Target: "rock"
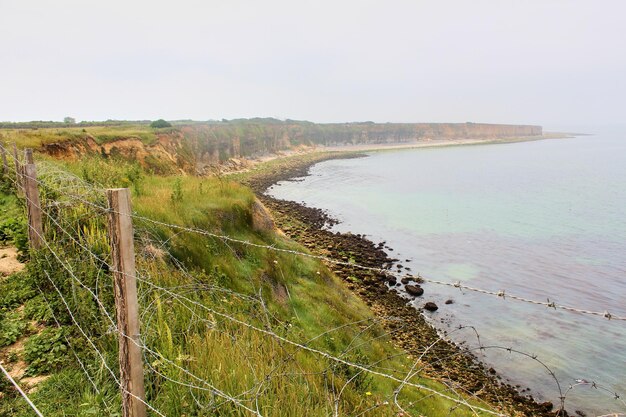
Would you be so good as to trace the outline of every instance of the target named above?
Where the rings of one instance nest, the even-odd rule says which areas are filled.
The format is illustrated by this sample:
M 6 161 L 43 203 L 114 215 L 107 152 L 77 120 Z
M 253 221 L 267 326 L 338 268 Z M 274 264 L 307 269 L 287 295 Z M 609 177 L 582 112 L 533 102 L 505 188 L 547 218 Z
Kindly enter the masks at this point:
M 395 286 L 397 283 L 397 279 L 394 277 L 390 277 L 387 281 L 390 286 Z
M 252 204 L 251 210 L 252 212 L 252 226 L 255 231 L 265 232 L 273 230 L 275 228 L 275 224 L 273 219 L 271 215 L 265 207 L 256 197 Z
M 549 401 L 547 401 L 539 404 L 539 408 L 547 412 L 551 411 L 553 408 L 553 403 Z
M 407 277 L 405 277 L 401 279 L 401 283 L 406 285 L 407 284 L 412 281 L 412 279 Z
M 418 285 L 406 285 L 405 288 L 406 292 L 410 295 L 415 296 L 421 296 L 424 292 L 423 288 Z
M 449 299 L 444 302 L 446 303 L 444 304 L 449 305 L 454 303 L 454 300 L 450 299 Z
M 437 310 L 438 310 L 438 306 L 433 302 L 427 302 L 424 306 L 423 308 L 428 311 L 433 312 Z

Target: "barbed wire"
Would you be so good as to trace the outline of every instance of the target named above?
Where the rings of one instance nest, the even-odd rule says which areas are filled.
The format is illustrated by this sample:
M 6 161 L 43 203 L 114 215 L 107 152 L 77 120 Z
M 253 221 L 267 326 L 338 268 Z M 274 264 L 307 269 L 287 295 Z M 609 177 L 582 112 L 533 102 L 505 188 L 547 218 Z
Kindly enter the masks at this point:
M 224 398 L 249 411 L 255 412 L 232 397 L 224 393 L 206 381 L 198 377 L 161 355 L 161 354 L 150 349 L 144 343 L 139 343 L 132 337 L 125 334 L 120 330 L 102 302 L 92 290 L 79 279 L 78 279 L 73 271 L 61 260 L 59 256 L 51 247 L 47 240 L 35 230 L 31 228 L 39 237 L 46 246 L 48 250 L 77 283 L 89 292 L 100 307 L 101 310 L 109 321 L 112 331 L 127 339 L 141 348 L 161 357 L 164 360 L 210 387 L 212 392 Z M 67 309 L 75 324 L 83 335 L 90 343 L 95 350 L 99 353 L 95 345 L 82 329 L 76 320 L 69 306 L 61 292 L 45 270 L 44 271 L 49 280 L 61 298 Z M 112 372 L 114 372 L 103 362 L 114 378 L 116 382 L 124 392 L 139 400 L 156 413 L 164 417 L 162 413 L 155 409 L 149 404 L 140 398 L 124 389 L 119 381 Z M 105 359 L 100 354 L 102 361 Z M 112 271 L 115 269 L 109 266 Z M 51 218 L 53 217 L 46 213 Z M 58 223 L 55 224 L 60 227 Z M 97 256 L 91 252 L 92 255 Z
M 286 343 L 322 356 L 333 361 L 352 367 L 356 367 L 362 371 L 394 380 L 397 382 L 401 381 L 396 377 L 366 368 L 361 365 L 349 362 L 340 358 L 335 357 L 327 353 L 287 339 L 273 332 L 255 326 L 242 321 L 229 315 L 207 307 L 184 296 L 174 293 L 168 289 L 157 285 L 149 281 L 137 276 L 137 280 L 158 289 L 163 292 L 165 292 L 174 297 L 180 298 L 190 302 L 200 308 L 208 311 L 213 314 L 249 328 L 273 337 L 276 339 Z M 461 401 L 420 384 L 406 383 L 406 384 L 432 393 L 454 402 L 470 406 L 465 401 Z M 489 410 L 474 406 L 478 410 L 494 415 L 503 416 L 503 414 L 491 412 Z M 124 336 L 115 325 L 112 318 L 107 314 L 109 320 L 116 331 Z M 111 266 L 106 264 L 112 272 L 123 273 L 122 271 L 117 271 Z M 95 253 L 89 252 L 93 256 L 100 260 Z M 90 291 L 91 295 L 96 297 L 94 293 Z M 148 347 L 138 345 L 144 349 Z M 179 367 L 178 365 L 171 362 L 174 366 Z M 102 310 L 107 312 L 103 305 Z M 73 277 L 76 276 L 68 270 Z M 209 382 L 202 380 L 204 384 Z M 79 284 L 83 285 L 79 279 Z M 129 341 L 134 339 L 129 337 Z M 77 245 L 81 243 L 76 241 Z M 49 249 L 50 248 L 44 240 Z M 61 261 L 57 258 L 60 263 Z
M 203 229 L 178 225 L 159 221 L 137 214 L 115 213 L 161 226 L 180 230 L 186 232 L 199 234 L 226 242 L 241 244 L 247 246 L 280 252 L 319 260 L 331 264 L 364 270 L 399 278 L 415 277 L 411 274 L 401 274 L 385 268 L 367 266 L 348 261 L 337 260 L 329 257 L 290 249 L 280 248 L 273 245 L 267 245 L 255 243 L 248 240 L 235 238 L 230 236 L 214 233 Z M 601 317 L 611 320 L 626 321 L 626 317 L 613 314 L 608 311 L 598 311 L 582 308 L 573 307 L 556 303 L 554 297 L 546 296 L 546 301 L 540 301 L 516 295 L 503 290 L 488 290 L 463 284 L 459 281 L 450 282 L 423 277 L 419 273 L 416 278 L 428 283 L 445 286 L 506 299 L 511 299 L 522 302 L 570 312 Z M 66 194 L 68 196 L 105 212 L 116 212 L 110 208 L 96 204 L 78 196 Z M 50 186 L 37 179 L 33 179 L 49 189 Z M 102 191 L 102 188 L 94 188 L 98 191 Z
M 290 254 L 319 260 L 330 264 L 360 269 L 377 273 L 401 278 L 412 277 L 429 283 L 451 287 L 494 296 L 504 299 L 508 298 L 519 301 L 536 305 L 578 313 L 603 317 L 611 320 L 626 321 L 626 317 L 611 314 L 607 311 L 602 312 L 572 307 L 558 304 L 547 297 L 547 301 L 539 301 L 507 293 L 505 290 L 495 291 L 487 290 L 466 285 L 459 282 L 452 283 L 434 279 L 426 278 L 420 275 L 416 277 L 410 274 L 399 274 L 388 269 L 384 268 L 371 267 L 358 264 L 354 262 L 349 262 L 338 260 L 321 255 L 317 255 L 296 250 L 281 248 L 271 245 L 258 244 L 247 240 L 235 238 L 229 236 L 217 234 L 206 230 L 171 224 L 152 219 L 142 216 L 133 214 L 129 217 L 139 220 L 192 233 L 200 234 L 208 237 L 252 247 Z M 124 213 L 115 213 L 117 214 L 128 215 Z M 107 211 L 113 211 L 108 208 Z
M 508 351 L 517 353 L 522 354 L 534 360 L 537 360 L 536 356 L 533 356 L 517 350 L 513 350 L 512 348 L 508 348 L 500 346 L 481 346 L 479 349 L 483 350 L 488 349 L 504 349 Z M 174 297 L 179 298 L 177 294 L 173 293 L 170 289 L 166 289 L 166 293 L 167 292 Z M 555 377 L 551 370 L 546 367 L 550 374 L 555 378 Z M 113 272 L 115 270 L 111 266 L 105 263 Z M 560 398 L 564 401 L 565 396 L 561 395 Z M 92 256 L 98 256 L 92 253 L 91 253 Z M 77 244 L 81 244 L 78 241 Z M 137 278 L 140 280 L 141 282 L 141 278 Z M 152 284 L 149 281 L 148 284 Z M 162 286 L 160 289 L 164 289 Z M 541 364 L 545 367 L 545 364 Z M 558 380 L 554 379 L 556 380 L 558 385 Z M 71 237 L 69 233 L 67 234 Z M 101 261 L 103 260 L 97 258 Z M 403 384 L 404 386 L 404 381 Z
M 80 196 L 65 195 L 98 209 L 105 213 L 113 213 L 130 217 L 137 220 L 190 233 L 199 234 L 226 242 L 235 243 L 251 247 L 300 256 L 318 260 L 329 264 L 359 269 L 398 278 L 416 278 L 421 281 L 437 285 L 455 288 L 485 295 L 495 296 L 504 300 L 509 299 L 530 304 L 543 306 L 551 309 L 606 318 L 607 320 L 626 321 L 626 317 L 610 313 L 608 310 L 598 311 L 559 304 L 555 301 L 553 296 L 546 296 L 546 301 L 541 301 L 513 294 L 505 290 L 488 290 L 463 284 L 459 281 L 449 282 L 425 277 L 420 274 L 416 277 L 411 274 L 402 274 L 386 268 L 361 265 L 355 262 L 338 260 L 325 256 L 289 249 L 281 248 L 274 245 L 259 244 L 244 239 L 240 239 L 202 229 L 163 222 L 136 214 L 119 213 L 107 207 L 93 203 L 80 197 Z
M 421 385 L 407 382 L 412 378 L 420 373 L 416 368 L 417 361 L 403 380 L 395 376 L 371 369 L 371 365 L 366 366 L 345 360 L 323 351 L 307 346 L 307 343 L 299 343 L 286 338 L 270 330 L 264 329 L 243 321 L 237 318 L 207 307 L 185 296 L 180 294 L 181 286 L 173 287 L 167 287 L 159 286 L 138 275 L 137 279 L 142 283 L 166 294 L 174 299 L 183 300 L 182 304 L 189 303 L 200 309 L 254 331 L 262 333 L 273 338 L 278 341 L 321 356 L 332 362 L 348 366 L 357 370 L 357 374 L 366 373 L 390 379 L 400 384 L 393 397 L 397 407 L 401 410 L 404 410 L 397 402 L 397 397 L 403 386 L 409 386 L 420 389 L 428 388 Z M 266 245 L 215 233 L 206 230 L 165 223 L 135 214 L 130 214 L 132 218 L 162 227 L 166 227 L 184 232 L 194 233 L 220 240 L 226 244 L 228 242 L 316 259 L 327 263 L 361 269 L 392 276 L 401 277 L 414 277 L 409 274 L 404 275 L 393 272 L 385 268 L 368 267 L 351 262 L 345 262 L 319 255 L 288 249 L 276 247 L 275 245 Z M 492 291 L 471 287 L 457 283 L 453 283 L 423 278 L 418 274 L 417 278 L 427 282 L 444 285 L 499 297 L 504 299 L 510 298 L 515 300 L 578 313 L 604 317 L 610 320 L 626 320 L 626 318 L 612 315 L 606 311 L 603 313 L 595 311 L 559 305 L 549 299 L 545 303 L 509 294 L 504 291 Z M 248 411 L 260 415 L 258 405 L 256 410 L 249 408 L 241 403 L 236 398 L 222 392 L 206 381 L 192 374 L 196 378 L 204 384 L 208 384 L 206 388 L 174 380 L 150 366 L 153 372 L 157 373 L 174 383 L 185 384 L 191 389 L 197 389 L 211 392 L 237 405 L 241 406 Z M 104 315 L 108 317 L 114 331 L 136 343 L 134 339 L 119 332 L 114 322 L 96 293 L 92 291 L 78 279 L 72 271 L 68 269 L 60 258 L 45 241 L 44 237 L 40 236 L 45 243 L 48 249 L 62 266 L 70 273 L 70 277 L 75 280 L 92 295 L 101 308 Z M 90 255 L 107 267 L 110 272 L 117 272 L 108 263 L 80 242 L 74 239 L 71 232 L 69 232 L 55 220 L 53 216 L 45 210 L 42 210 L 61 231 L 67 235 Z M 466 406 L 476 414 L 476 411 L 486 412 L 494 415 L 504 415 L 472 405 L 461 400 L 431 389 L 428 396 L 435 395 L 452 401 L 456 404 Z M 586 381 L 571 385 L 565 393 L 561 393 L 560 397 L 563 406 L 566 397 L 575 387 L 588 385 L 611 394 L 622 401 L 620 396 L 602 385 Z M 111 209 L 86 200 L 90 196 L 82 195 L 74 195 L 56 190 L 60 194 L 90 206 L 105 213 L 111 213 Z M 149 348 L 142 340 L 138 346 L 145 352 L 160 358 L 166 362 L 170 361 L 172 366 L 177 367 L 185 373 L 189 371 Z M 519 353 L 537 361 L 537 357 L 514 349 L 495 345 L 483 346 L 479 341 L 478 350 L 497 349 L 506 350 L 512 353 Z M 260 302 L 263 309 L 266 309 L 260 296 L 256 298 L 241 294 L 234 293 L 235 296 L 239 295 L 245 297 L 249 301 Z M 420 355 L 420 360 L 434 344 L 439 343 L 438 339 Z M 52 188 L 39 179 L 33 179 L 45 187 Z M 344 387 L 353 379 L 351 378 L 343 387 L 335 402 L 338 402 Z M 52 177 L 58 173 L 54 169 L 47 173 Z M 63 300 L 73 320 L 74 319 L 67 303 Z M 546 368 L 558 382 L 553 372 L 544 364 Z M 175 259 L 168 250 L 164 251 L 173 259 Z M 63 296 L 56 286 L 54 287 L 62 298 Z M 211 290 L 220 290 L 215 285 Z M 337 407 L 335 403 L 334 412 L 337 413 Z M 260 383 L 257 390 L 260 390 L 262 385 Z M 233 290 L 223 289 L 229 293 Z M 316 337 L 321 337 L 325 332 Z M 96 390 L 98 389 L 92 381 Z M 74 323 L 80 328 L 77 322 Z M 455 388 L 449 387 L 452 391 Z M 179 268 L 183 266 L 179 263 Z M 191 276 L 188 272 L 183 272 Z
M 104 306 L 95 293 L 87 286 L 78 279 L 73 271 L 61 260 L 59 255 L 52 249 L 46 239 L 37 232 L 35 232 L 42 240 L 48 249 L 62 266 L 69 272 L 71 277 L 90 293 L 100 306 L 102 312 L 104 312 L 110 323 L 113 330 L 123 336 L 129 338 L 133 343 L 137 343 L 134 339 L 124 335 L 116 326 L 112 318 Z M 70 237 L 75 243 L 83 248 L 91 255 L 108 267 L 111 272 L 116 272 L 114 268 L 108 264 L 92 252 L 88 248 L 78 241 L 68 232 L 48 213 L 44 210 L 42 210 L 57 226 L 62 231 Z M 205 384 L 210 386 L 212 392 L 229 400 L 234 402 L 238 405 L 242 406 L 247 409 L 248 408 L 242 405 L 235 399 L 225 394 L 218 389 L 214 387 L 206 381 L 193 376 Z M 157 355 L 164 360 L 188 374 L 193 375 L 184 369 L 158 353 L 150 349 L 145 345 L 137 345 L 141 348 L 149 351 L 153 354 Z M 61 296 L 60 291 L 55 287 Z M 249 409 L 247 411 L 255 411 Z
M 369 369 L 359 364 L 352 363 L 319 350 L 294 342 L 266 329 L 262 329 L 221 312 L 209 308 L 186 297 L 175 294 L 168 290 L 138 276 L 137 280 L 145 283 L 169 294 L 190 301 L 194 304 L 216 315 L 256 331 L 266 334 L 286 343 L 322 356 L 329 360 L 337 362 L 347 366 L 354 367 L 368 373 L 391 379 L 397 382 L 401 381 L 397 377 Z M 100 309 L 105 315 L 111 324 L 112 329 L 119 334 L 137 344 L 133 338 L 123 334 L 116 325 L 113 319 L 102 302 L 93 291 L 80 280 L 76 276 L 72 269 L 63 262 L 60 257 L 52 248 L 44 236 L 43 236 L 33 228 L 29 228 L 35 232 L 50 252 L 62 266 L 78 284 L 88 291 L 100 307 Z M 470 405 L 465 401 L 459 400 L 448 395 L 439 392 L 421 384 L 407 383 L 405 384 L 429 392 L 453 402 L 462 404 L 480 411 L 499 416 L 504 416 L 504 414 L 498 413 L 479 407 Z M 58 222 L 48 213 L 42 209 L 42 212 L 46 214 L 60 229 L 64 230 Z M 102 261 L 99 257 L 79 242 L 75 240 L 74 241 L 88 251 L 88 253 Z M 121 273 L 121 271 L 117 271 L 111 266 L 107 264 L 111 271 Z M 63 297 L 59 289 L 55 286 L 60 296 Z M 145 346 L 137 345 L 141 348 L 148 348 Z M 68 231 L 63 231 L 67 234 L 71 237 Z M 206 381 L 202 380 L 206 384 L 211 385 Z
M 83 372 L 87 377 L 92 386 L 97 394 L 101 394 L 100 390 L 92 377 L 87 370 L 85 365 L 76 352 L 70 341 L 64 333 L 63 337 L 67 345 L 71 350 L 75 358 L 79 364 Z M 40 287 L 38 289 L 41 295 L 58 328 L 61 328 L 62 326 L 44 292 Z M 102 397 L 102 401 L 109 414 L 112 416 L 111 407 L 108 403 L 104 397 Z
M 163 413 L 158 410 L 141 398 L 125 389 L 113 370 L 109 366 L 103 355 L 91 339 L 82 328 L 75 317 L 70 307 L 62 293 L 46 271 L 43 271 L 59 296 L 66 308 L 73 322 L 80 332 L 100 358 L 103 365 L 110 374 L 122 392 L 131 396 L 142 403 L 152 411 L 159 415 L 161 417 L 166 417 Z M 128 337 L 128 339 L 133 340 L 132 338 Z

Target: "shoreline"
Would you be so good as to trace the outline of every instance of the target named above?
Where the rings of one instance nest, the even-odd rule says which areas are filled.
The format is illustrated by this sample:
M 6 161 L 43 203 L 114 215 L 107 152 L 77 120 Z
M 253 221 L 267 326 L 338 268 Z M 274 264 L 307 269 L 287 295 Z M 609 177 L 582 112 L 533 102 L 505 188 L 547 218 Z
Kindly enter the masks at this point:
M 487 145 L 506 144 L 556 139 L 567 139 L 584 134 L 553 132 L 548 132 L 539 136 L 475 139 L 430 139 L 408 142 L 360 144 L 354 145 L 324 146 L 315 146 L 301 145 L 293 149 L 282 150 L 275 153 L 240 159 L 230 159 L 235 162 L 234 167 L 223 169 L 222 173 L 226 175 L 244 175 L 253 171 L 260 166 L 282 160 L 305 158 L 321 154 L 330 155 L 327 159 L 346 158 L 357 153 L 366 157 L 365 153 L 415 149 Z M 334 155 L 345 155 L 344 157 Z M 292 179 L 293 177 L 284 179 Z
M 482 145 L 497 144 L 503 144 L 525 142 L 554 139 L 568 139 L 580 134 L 563 133 L 559 132 L 548 132 L 539 136 L 512 137 L 479 139 L 428 139 L 417 141 L 398 143 L 383 143 L 331 146 L 317 148 L 322 151 L 329 152 L 376 152 L 392 150 L 430 148 Z
M 451 341 L 439 339 L 441 333 L 422 316 L 423 310 L 409 306 L 406 299 L 390 288 L 397 280 L 389 275 L 343 266 L 331 265 L 331 270 L 344 281 L 349 289 L 366 303 L 377 317 L 381 318 L 383 327 L 392 335 L 393 343 L 414 357 L 423 356 L 425 367 L 424 375 L 440 381 L 447 381 L 457 385 L 471 395 L 476 395 L 501 411 L 527 416 L 544 416 L 567 415 L 558 413 L 550 402 L 538 403 L 531 395 L 523 395 L 512 385 L 502 382 L 496 372 L 478 360 L 476 356 Z M 357 264 L 375 268 L 390 269 L 399 260 L 391 258 L 385 251 L 385 242 L 376 244 L 360 234 L 331 232 L 326 227 L 338 223 L 321 209 L 308 207 L 296 202 L 275 199 L 265 194 L 267 189 L 278 182 L 306 176 L 311 166 L 326 160 L 363 157 L 365 149 L 350 151 L 311 153 L 273 160 L 265 168 L 261 167 L 248 173 L 242 181 L 252 188 L 262 202 L 273 214 L 277 227 L 290 238 L 301 244 L 314 253 L 342 260 L 354 259 Z M 417 278 L 409 284 L 420 284 Z M 451 146 L 464 146 L 468 144 L 455 144 Z

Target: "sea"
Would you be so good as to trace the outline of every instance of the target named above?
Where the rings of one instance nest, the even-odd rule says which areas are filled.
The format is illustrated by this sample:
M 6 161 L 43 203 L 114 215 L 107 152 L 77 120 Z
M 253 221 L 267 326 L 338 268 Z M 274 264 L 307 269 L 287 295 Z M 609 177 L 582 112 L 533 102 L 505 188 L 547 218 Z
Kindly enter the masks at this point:
M 515 300 L 510 295 L 626 318 L 626 128 L 587 127 L 584 134 L 568 138 L 511 143 L 438 147 L 367 152 L 363 158 L 329 160 L 314 165 L 307 177 L 278 183 L 267 191 L 268 195 L 322 209 L 340 221 L 331 230 L 364 234 L 375 243 L 385 241 L 390 257 L 399 259 L 404 271 L 432 279 L 502 294 L 495 296 L 438 284 L 424 283 L 425 294 L 410 302 L 418 308 L 430 300 L 440 307 L 435 313 L 424 313 L 429 321 L 452 340 L 471 349 L 478 358 L 497 371 L 504 380 L 537 399 L 560 405 L 560 397 L 565 397 L 565 408 L 571 413 L 579 410 L 589 416 L 626 412 L 626 321 L 559 309 Z

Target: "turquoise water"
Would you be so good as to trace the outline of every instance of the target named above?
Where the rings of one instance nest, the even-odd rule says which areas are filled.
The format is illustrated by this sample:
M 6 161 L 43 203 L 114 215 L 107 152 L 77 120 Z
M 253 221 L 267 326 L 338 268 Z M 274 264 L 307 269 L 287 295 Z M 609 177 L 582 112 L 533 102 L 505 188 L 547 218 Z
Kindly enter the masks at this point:
M 324 209 L 342 222 L 333 229 L 366 234 L 373 242 L 385 241 L 394 250 L 388 254 L 425 277 L 518 295 L 539 301 L 552 300 L 563 305 L 626 316 L 626 132 L 605 130 L 591 136 L 520 143 L 375 152 L 364 158 L 328 161 L 315 165 L 303 182 L 282 182 L 268 191 L 271 195 Z M 460 325 L 474 325 L 480 334 L 482 344 L 513 348 L 536 356 L 554 372 L 564 393 L 578 378 L 596 382 L 602 389 L 595 389 L 589 384 L 577 385 L 565 396 L 568 411 L 583 410 L 590 415 L 626 411 L 626 322 L 567 312 L 425 283 L 425 295 L 414 302 L 416 306 L 434 300 L 441 308 L 427 317 L 439 328 L 450 332 L 450 337 L 474 347 L 479 345 L 471 330 L 454 330 Z M 476 354 L 512 383 L 531 388 L 532 396 L 558 404 L 559 391 L 554 380 L 538 362 L 524 356 L 493 348 Z M 443 304 L 450 298 L 454 304 Z

